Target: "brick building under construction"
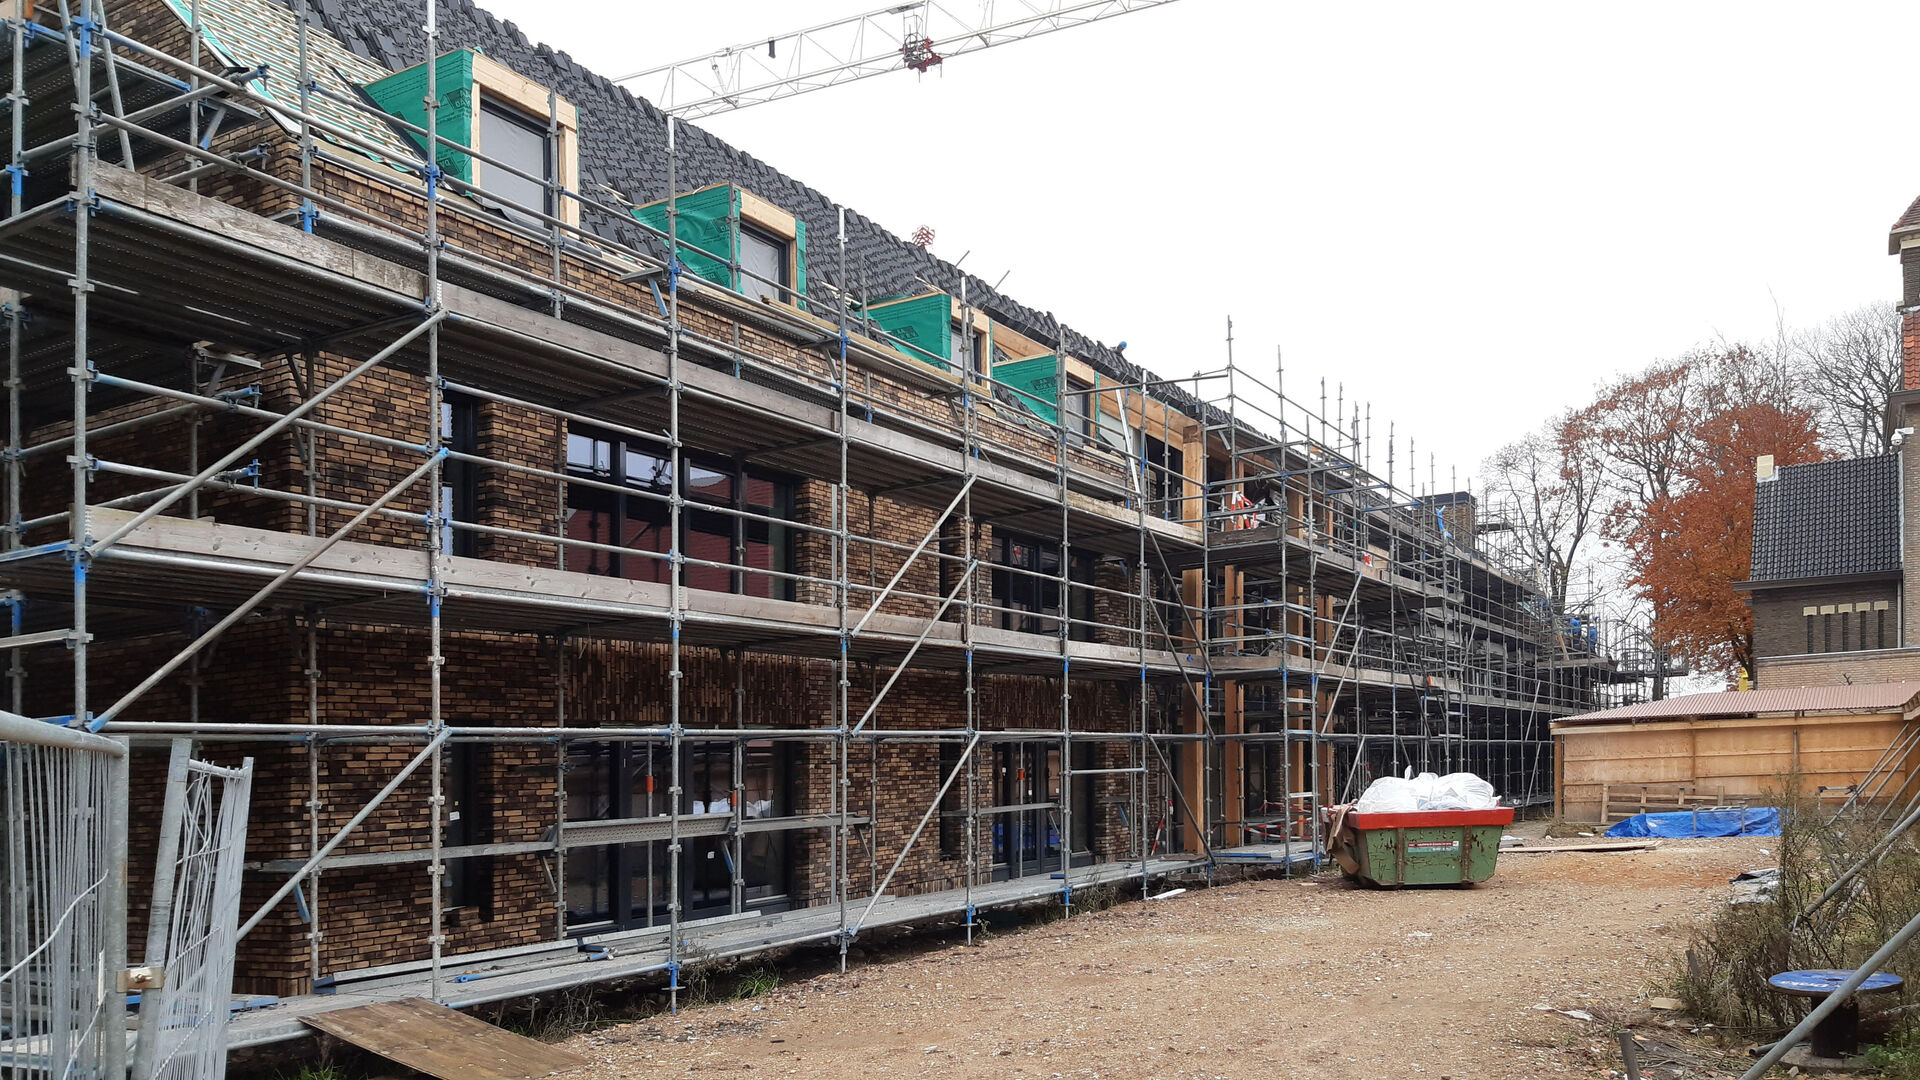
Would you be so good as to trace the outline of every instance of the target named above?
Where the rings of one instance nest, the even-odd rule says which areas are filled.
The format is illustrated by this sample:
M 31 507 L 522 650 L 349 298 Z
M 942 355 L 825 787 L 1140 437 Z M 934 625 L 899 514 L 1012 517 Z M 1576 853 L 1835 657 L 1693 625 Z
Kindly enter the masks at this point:
M 1551 799 L 1549 724 L 1631 683 L 1590 615 L 1549 602 L 1534 570 L 1502 558 L 1468 495 L 1418 489 L 1410 463 L 1374 468 L 1366 417 L 1298 404 L 1230 360 L 1171 383 L 540 45 L 462 0 L 442 0 L 432 35 L 415 3 L 313 0 L 304 16 L 271 0 L 128 0 L 95 19 L 11 21 L 12 207 L 0 234 L 0 286 L 10 290 L 6 588 L 12 589 L 12 711 L 133 739 L 133 942 L 138 951 L 169 741 L 190 736 L 210 761 L 254 760 L 239 986 L 290 1000 L 235 1025 L 236 1046 L 299 1035 L 298 1015 L 405 988 L 464 1005 L 805 941 L 847 942 L 863 927 L 942 919 L 1229 864 L 1281 866 L 1316 857 L 1318 808 L 1404 767 L 1478 771 L 1516 802 Z

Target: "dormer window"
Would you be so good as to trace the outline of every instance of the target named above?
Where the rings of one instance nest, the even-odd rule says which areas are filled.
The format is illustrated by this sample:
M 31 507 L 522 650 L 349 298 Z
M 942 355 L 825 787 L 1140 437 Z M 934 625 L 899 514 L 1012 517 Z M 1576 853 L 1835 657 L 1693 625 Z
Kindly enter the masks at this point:
M 444 173 L 512 206 L 479 200 L 496 214 L 543 232 L 549 226 L 535 214 L 557 217 L 569 225 L 579 225 L 578 200 L 556 197 L 556 191 L 577 189 L 578 157 L 578 120 L 576 107 L 542 86 L 475 50 L 461 49 L 444 54 L 435 61 L 434 84 L 439 103 L 433 123 L 441 137 L 459 145 L 437 147 L 434 158 Z M 367 97 L 397 118 L 424 128 L 428 120 L 424 103 L 428 72 L 424 63 L 365 85 Z M 470 147 L 527 175 L 522 176 L 479 160 L 459 147 Z M 408 137 L 424 150 L 426 137 L 408 132 Z
M 955 367 L 969 366 L 975 374 L 984 373 L 990 367 L 987 362 L 989 346 L 988 331 L 977 329 L 973 332 L 970 344 L 965 329 L 956 321 L 950 328 L 950 357 Z
M 550 182 L 553 178 L 553 159 L 545 126 L 514 109 L 483 96 L 480 114 L 480 151 L 528 175 L 541 177 Z M 478 161 L 479 187 L 506 200 L 551 215 L 553 208 L 549 186 Z
M 728 184 L 717 184 L 678 195 L 671 203 L 675 218 L 671 231 L 678 243 L 680 261 L 688 273 L 735 291 L 754 302 L 803 304 L 806 291 L 806 222 L 741 188 Z M 660 234 L 667 234 L 669 201 L 663 199 L 631 209 L 632 217 Z
M 752 226 L 743 224 L 740 229 L 738 262 L 741 269 L 738 292 L 750 299 L 780 302 L 787 298 L 782 294 L 792 286 L 789 275 L 789 246 L 787 242 Z

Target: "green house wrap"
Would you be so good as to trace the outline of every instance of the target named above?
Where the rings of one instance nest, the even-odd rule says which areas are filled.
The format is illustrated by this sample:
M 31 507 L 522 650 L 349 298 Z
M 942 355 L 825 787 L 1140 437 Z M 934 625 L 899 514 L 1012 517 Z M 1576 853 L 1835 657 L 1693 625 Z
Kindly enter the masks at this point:
M 470 147 L 477 101 L 474 86 L 473 51 L 464 49 L 446 53 L 435 62 L 435 93 L 439 104 L 435 125 L 439 137 Z M 363 86 L 370 99 L 386 112 L 416 126 L 426 127 L 427 67 L 424 63 Z M 471 184 L 473 180 L 472 157 L 453 147 L 440 144 L 434 157 L 443 173 Z M 408 133 L 408 137 L 425 151 L 425 138 Z
M 1058 398 L 1058 361 L 1052 354 L 996 364 L 993 368 L 993 378 L 1011 388 L 1017 400 L 1035 414 L 1049 423 L 1059 423 Z
M 867 308 L 868 318 L 893 339 L 887 342 L 904 355 L 944 370 L 952 370 L 952 315 L 951 300 L 947 294 L 937 292 L 876 302 Z
M 742 275 L 734 270 L 739 258 L 734 248 L 734 223 L 739 217 L 741 200 L 739 187 L 723 184 L 680 195 L 673 201 L 677 219 L 674 233 L 684 270 L 717 285 L 740 292 Z M 806 222 L 795 219 L 793 280 L 789 286 L 803 309 L 807 285 L 806 268 Z M 663 200 L 630 210 L 635 220 L 662 233 L 667 232 L 667 202 Z

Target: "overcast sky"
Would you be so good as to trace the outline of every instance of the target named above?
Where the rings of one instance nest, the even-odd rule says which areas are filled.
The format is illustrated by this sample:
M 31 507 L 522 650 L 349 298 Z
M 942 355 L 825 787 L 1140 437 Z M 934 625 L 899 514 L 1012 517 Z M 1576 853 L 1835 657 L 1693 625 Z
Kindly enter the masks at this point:
M 1375 466 L 1384 460 L 1387 423 L 1417 440 L 1422 484 L 1428 452 L 1438 452 L 1441 487 L 1456 464 L 1464 482 L 1486 455 L 1616 374 L 1713 338 L 1770 338 L 1777 305 L 1796 326 L 1899 292 L 1897 263 L 1884 253 L 1888 227 L 1920 190 L 1920 142 L 1907 133 L 1913 90 L 1899 51 L 1920 35 L 1920 5 L 1295 3 L 1246 0 L 1185 0 L 955 60 L 928 77 L 894 74 L 709 119 L 709 130 L 905 236 L 923 224 L 937 231 L 933 251 L 1006 289 L 1167 377 L 1219 366 L 1231 314 L 1239 359 L 1271 375 L 1276 348 L 1284 348 L 1289 394 L 1317 398 L 1320 377 L 1373 406 Z M 482 6 L 609 77 L 879 6 L 874 0 L 743 0 L 698 4 L 482 0 Z

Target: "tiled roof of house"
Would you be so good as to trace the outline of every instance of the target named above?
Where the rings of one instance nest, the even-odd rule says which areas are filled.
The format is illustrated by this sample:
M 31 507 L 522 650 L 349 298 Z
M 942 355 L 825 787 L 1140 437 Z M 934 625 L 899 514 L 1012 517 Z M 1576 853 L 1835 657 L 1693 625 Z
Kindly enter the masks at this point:
M 250 83 L 255 92 L 297 108 L 300 103 L 297 17 L 286 7 L 270 2 L 200 3 L 197 13 L 202 39 L 220 61 L 233 69 L 263 68 L 265 73 Z M 391 74 L 384 66 L 352 52 L 324 32 L 308 34 L 308 73 L 325 93 L 309 96 L 308 106 L 314 115 L 377 145 L 386 146 L 397 159 L 409 159 L 414 151 L 397 132 L 366 111 L 332 99 L 327 93 L 351 98 L 358 86 Z M 185 0 L 166 0 L 167 5 L 185 26 L 192 26 L 196 7 Z M 279 113 L 268 111 L 268 116 L 290 133 L 299 126 Z M 338 142 L 325 132 L 316 131 L 315 138 Z
M 1920 228 L 1920 198 L 1917 198 L 1894 224 L 1891 231 L 1894 235 L 1915 229 Z M 1892 253 L 1897 253 L 1897 249 Z
M 1914 708 L 1920 693 L 1920 682 L 1898 682 L 1701 693 L 1647 702 L 1568 717 L 1554 722 L 1555 728 L 1589 724 L 1713 719 L 1803 712 L 1876 713 L 1905 712 Z
M 438 0 L 439 49 L 473 48 L 561 94 L 579 110 L 581 190 L 605 202 L 604 183 L 637 205 L 668 196 L 665 115 L 642 99 L 546 45 L 532 43 L 513 23 L 501 21 L 468 0 Z M 1051 313 L 1027 306 L 893 234 L 854 209 L 847 208 L 849 291 L 857 295 L 864 286 L 870 296 L 925 292 L 925 284 L 958 296 L 964 277 L 969 301 L 1020 333 L 1086 361 L 1109 376 L 1128 383 L 1154 377 L 1126 360 L 1121 353 L 1059 322 Z M 720 182 L 738 184 L 806 221 L 809 234 L 824 251 L 837 232 L 838 205 L 828 196 L 694 126 L 685 123 L 679 134 L 678 186 L 683 192 Z M 424 62 L 423 5 L 417 0 L 307 0 L 312 19 L 355 52 L 393 71 Z M 659 245 L 638 228 L 594 214 L 584 216 L 586 226 L 628 246 L 663 255 Z M 1160 387 L 1152 394 L 1190 416 L 1224 417 L 1177 387 Z M 826 301 L 821 283 L 839 285 L 832 260 L 820 259 L 808 267 L 809 292 Z M 224 0 L 234 4 L 287 3 L 291 0 Z
M 1786 466 L 1777 470 L 1773 479 L 1757 483 L 1750 581 L 1778 582 L 1896 572 L 1901 566 L 1899 511 L 1899 455 L 1889 454 L 1821 463 Z

